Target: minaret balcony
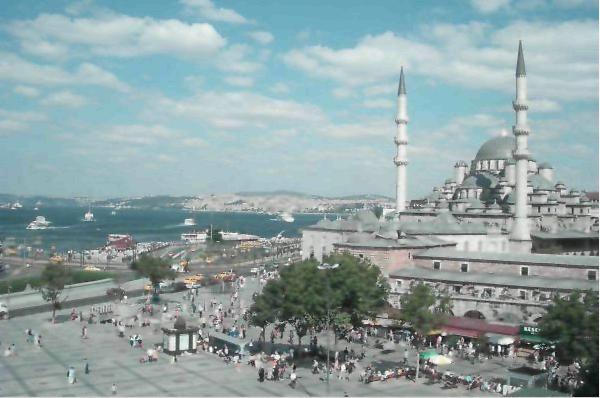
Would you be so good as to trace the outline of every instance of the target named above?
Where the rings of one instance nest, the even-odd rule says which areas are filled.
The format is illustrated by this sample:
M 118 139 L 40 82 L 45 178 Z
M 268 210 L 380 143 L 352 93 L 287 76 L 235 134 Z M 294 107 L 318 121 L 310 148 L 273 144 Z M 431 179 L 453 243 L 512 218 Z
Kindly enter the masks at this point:
M 408 162 L 407 160 L 403 160 L 396 158 L 394 158 L 394 164 L 397 166 L 405 166 L 409 163 Z
M 524 135 L 526 136 L 530 134 L 530 131 L 528 127 L 517 126 L 513 126 L 513 133 L 515 136 L 519 136 Z
M 512 102 L 513 106 L 513 109 L 516 111 L 524 111 L 528 110 L 528 106 L 527 104 L 514 101 Z
M 513 157 L 516 161 L 526 159 L 526 160 L 529 159 L 530 156 L 530 152 L 526 149 L 517 149 L 513 151 Z
M 398 145 L 407 145 L 408 143 L 409 142 L 405 139 L 401 139 L 397 137 L 395 137 L 394 140 L 395 144 Z
M 404 124 L 404 125 L 408 124 L 408 119 L 406 118 L 397 117 L 395 120 L 396 124 Z

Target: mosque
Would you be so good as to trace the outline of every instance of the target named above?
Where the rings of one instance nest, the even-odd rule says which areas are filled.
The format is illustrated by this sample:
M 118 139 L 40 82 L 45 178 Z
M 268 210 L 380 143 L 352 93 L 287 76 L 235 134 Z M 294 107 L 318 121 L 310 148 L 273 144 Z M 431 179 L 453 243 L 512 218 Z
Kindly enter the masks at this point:
M 528 137 L 531 132 L 527 122 L 527 90 L 525 64 L 522 45 L 519 41 L 516 71 L 516 97 L 512 104 L 516 117 L 512 136 L 504 134 L 484 142 L 470 163 L 460 160 L 455 163 L 453 176 L 423 199 L 407 201 L 407 181 L 409 177 L 407 92 L 403 69 L 400 75 L 396 118 L 397 132 L 394 140 L 397 150 L 394 162 L 396 169 L 396 206 L 387 216 L 377 217 L 372 210 L 363 210 L 345 219 L 323 220 L 302 230 L 302 257 L 322 261 L 324 256 L 338 252 L 348 253 L 377 265 L 391 284 L 390 304 L 398 306 L 401 295 L 409 292 L 415 283 L 425 283 L 441 294 L 450 295 L 455 315 L 518 324 L 536 324 L 553 297 L 563 297 L 574 291 L 598 290 L 598 193 L 587 193 L 567 188 L 563 182 L 555 181 L 554 170 L 548 163 L 536 161 L 528 150 Z
M 303 256 L 307 258 L 313 255 L 319 258 L 334 250 L 334 244 L 347 244 L 361 234 L 381 239 L 385 237 L 396 240 L 400 237 L 438 239 L 455 244 L 457 250 L 495 252 L 529 252 L 597 254 L 598 238 L 598 201 L 595 195 L 568 188 L 562 181 L 555 181 L 554 168 L 546 162 L 537 162 L 529 152 L 528 141 L 530 131 L 527 121 L 527 87 L 525 63 L 522 45 L 519 41 L 516 71 L 516 97 L 512 104 L 516 117 L 512 137 L 505 133 L 482 144 L 471 163 L 461 160 L 456 162 L 452 176 L 423 199 L 407 201 L 407 181 L 409 177 L 407 92 L 404 71 L 400 73 L 396 119 L 397 133 L 394 141 L 398 150 L 394 162 L 396 169 L 396 209 L 387 220 L 374 220 L 370 214 L 358 214 L 348 220 L 324 220 L 304 230 Z

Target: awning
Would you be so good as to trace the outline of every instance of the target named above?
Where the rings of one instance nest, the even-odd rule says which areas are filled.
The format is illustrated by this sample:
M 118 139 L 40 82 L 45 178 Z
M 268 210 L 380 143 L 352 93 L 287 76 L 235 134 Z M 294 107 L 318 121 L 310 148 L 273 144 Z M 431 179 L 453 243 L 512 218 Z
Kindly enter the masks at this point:
M 475 330 L 459 328 L 455 327 L 446 326 L 442 328 L 447 335 L 453 335 L 466 337 L 475 338 L 479 337 L 479 332 L 475 331 Z
M 486 333 L 486 337 L 488 338 L 488 342 L 491 344 L 504 345 L 509 345 L 513 344 L 515 340 L 513 337 L 509 336 L 491 333 Z

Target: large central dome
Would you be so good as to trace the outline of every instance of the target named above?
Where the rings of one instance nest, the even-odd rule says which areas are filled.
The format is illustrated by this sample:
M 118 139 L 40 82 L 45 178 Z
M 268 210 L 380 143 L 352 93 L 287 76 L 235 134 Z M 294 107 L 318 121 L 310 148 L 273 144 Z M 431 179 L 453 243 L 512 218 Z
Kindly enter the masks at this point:
M 512 159 L 512 152 L 515 147 L 515 139 L 511 136 L 499 136 L 491 139 L 485 142 L 480 148 L 476 155 L 475 160 L 498 160 L 502 159 L 505 160 Z

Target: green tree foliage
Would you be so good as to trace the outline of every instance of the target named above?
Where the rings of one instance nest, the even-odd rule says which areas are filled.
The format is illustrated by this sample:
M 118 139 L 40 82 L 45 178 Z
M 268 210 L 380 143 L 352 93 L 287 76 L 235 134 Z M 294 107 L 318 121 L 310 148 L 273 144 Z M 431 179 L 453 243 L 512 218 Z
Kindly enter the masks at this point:
M 317 261 L 311 260 L 304 261 L 282 269 L 279 279 L 269 281 L 250 309 L 252 324 L 264 328 L 267 324 L 282 320 L 293 326 L 299 338 L 299 345 L 310 327 L 323 327 L 326 323 L 328 305 L 330 309 L 331 321 L 338 326 L 347 325 L 360 325 L 363 319 L 373 319 L 385 303 L 389 288 L 378 267 L 372 265 L 349 255 L 335 255 L 325 259 L 329 264 L 339 263 L 339 268 L 331 270 L 319 270 Z
M 44 300 L 52 304 L 52 321 L 54 324 L 56 310 L 61 308 L 61 301 L 60 297 L 65 285 L 69 282 L 70 276 L 68 271 L 64 267 L 48 264 L 44 269 L 40 277 L 40 282 L 41 284 L 39 289 Z
M 555 297 L 552 304 L 548 307 L 539 324 L 541 330 L 540 335 L 545 338 L 556 343 L 556 351 L 558 359 L 563 363 L 569 363 L 576 359 L 588 363 L 594 358 L 598 361 L 598 337 L 599 333 L 598 324 L 598 293 L 590 292 L 583 294 L 575 292 L 564 298 Z
M 131 268 L 143 276 L 148 278 L 153 286 L 155 296 L 158 296 L 159 292 L 159 283 L 166 279 L 175 279 L 175 272 L 170 268 L 170 264 L 169 262 L 159 258 L 146 255 L 142 255 L 139 259 L 131 264 Z
M 420 283 L 412 287 L 411 291 L 401 297 L 401 302 L 400 317 L 402 320 L 410 323 L 417 334 L 423 336 L 432 330 L 438 328 L 445 322 L 447 315 L 451 310 L 451 306 L 449 298 L 443 296 L 438 299 L 430 287 L 422 283 Z
M 209 240 L 212 242 L 217 243 L 222 242 L 223 238 L 222 237 L 222 233 L 220 229 L 213 228 L 209 237 Z
M 377 219 L 381 219 L 381 218 L 383 214 L 383 207 L 381 206 L 374 206 L 372 209 L 373 213 Z

